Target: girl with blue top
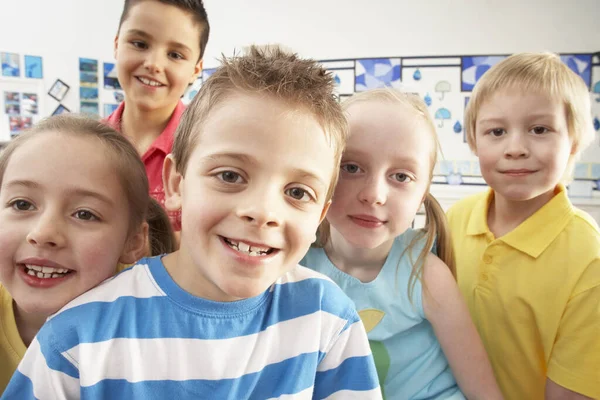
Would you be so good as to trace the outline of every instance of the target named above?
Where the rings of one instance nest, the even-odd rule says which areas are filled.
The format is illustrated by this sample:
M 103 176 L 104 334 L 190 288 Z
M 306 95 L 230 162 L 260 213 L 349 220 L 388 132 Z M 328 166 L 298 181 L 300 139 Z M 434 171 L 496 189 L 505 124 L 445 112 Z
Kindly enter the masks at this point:
M 344 103 L 350 127 L 350 136 L 342 159 L 340 176 L 329 212 L 319 231 L 318 239 L 301 263 L 328 276 L 336 282 L 354 302 L 368 333 L 384 397 L 388 399 L 473 399 L 502 399 L 485 351 L 456 284 L 454 260 L 443 210 L 430 193 L 429 189 L 439 146 L 434 125 L 422 100 L 417 96 L 388 89 L 378 89 L 356 95 Z M 422 204 L 425 209 L 427 220 L 424 230 L 411 229 L 412 222 Z

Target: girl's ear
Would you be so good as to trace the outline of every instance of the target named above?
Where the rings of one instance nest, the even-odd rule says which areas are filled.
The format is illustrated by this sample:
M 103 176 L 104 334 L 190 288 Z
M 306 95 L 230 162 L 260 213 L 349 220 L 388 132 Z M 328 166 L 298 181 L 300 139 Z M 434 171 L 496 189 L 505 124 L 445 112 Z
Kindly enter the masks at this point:
M 133 264 L 143 257 L 148 256 L 148 237 L 149 227 L 147 222 L 143 222 L 138 231 L 129 238 L 118 262 L 125 264 Z

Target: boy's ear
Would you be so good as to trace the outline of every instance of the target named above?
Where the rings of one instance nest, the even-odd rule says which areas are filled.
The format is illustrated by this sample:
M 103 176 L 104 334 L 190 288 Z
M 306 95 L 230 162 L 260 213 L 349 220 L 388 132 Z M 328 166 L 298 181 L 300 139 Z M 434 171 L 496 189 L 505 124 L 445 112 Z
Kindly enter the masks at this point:
M 332 201 L 330 200 L 326 202 L 324 206 L 319 220 L 319 224 L 321 224 L 325 218 L 326 215 L 332 203 Z
M 119 260 L 120 263 L 125 264 L 132 264 L 136 262 L 140 259 L 146 256 L 151 255 L 147 253 L 148 245 L 148 238 L 149 226 L 147 222 L 144 222 L 138 231 L 129 238 L 127 243 Z
M 118 47 L 118 42 L 119 36 L 117 35 L 114 40 L 114 56 L 115 60 L 117 59 Z
M 165 208 L 169 211 L 174 212 L 181 209 L 182 199 L 182 185 L 181 185 L 183 178 L 182 174 L 177 171 L 175 165 L 175 161 L 172 154 L 169 154 L 165 159 L 163 166 L 163 183 L 165 194 Z
M 196 64 L 194 68 L 194 73 L 190 81 L 190 85 L 191 83 L 192 85 L 202 72 L 203 68 L 203 61 L 201 58 Z

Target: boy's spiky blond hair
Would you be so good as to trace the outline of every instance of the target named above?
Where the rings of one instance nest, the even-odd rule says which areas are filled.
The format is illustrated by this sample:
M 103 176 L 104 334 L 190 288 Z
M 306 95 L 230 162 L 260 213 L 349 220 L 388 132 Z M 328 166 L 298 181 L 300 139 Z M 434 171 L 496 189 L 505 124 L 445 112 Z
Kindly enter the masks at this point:
M 476 150 L 476 125 L 478 113 L 482 104 L 500 90 L 508 88 L 526 92 L 540 93 L 555 99 L 560 99 L 565 106 L 566 118 L 570 137 L 572 141 L 572 153 L 562 181 L 567 184 L 572 178 L 572 173 L 575 161 L 582 151 L 589 146 L 594 139 L 589 90 L 582 79 L 565 65 L 556 54 L 545 52 L 540 53 L 517 53 L 498 63 L 485 73 L 475 86 L 467 107 L 464 120 L 466 131 L 467 141 L 472 151 Z
M 315 61 L 300 58 L 295 54 L 285 52 L 279 48 L 259 49 L 253 45 L 246 54 L 229 58 L 223 57 L 222 64 L 207 80 L 184 113 L 175 135 L 173 154 L 177 171 L 184 175 L 190 155 L 200 140 L 204 123 L 213 109 L 235 93 L 246 93 L 269 96 L 289 104 L 290 108 L 307 111 L 313 115 L 320 124 L 335 154 L 336 166 L 333 180 L 328 192 L 327 200 L 331 199 L 339 171 L 339 164 L 347 136 L 347 123 L 340 105 L 333 94 L 334 86 L 334 77 Z

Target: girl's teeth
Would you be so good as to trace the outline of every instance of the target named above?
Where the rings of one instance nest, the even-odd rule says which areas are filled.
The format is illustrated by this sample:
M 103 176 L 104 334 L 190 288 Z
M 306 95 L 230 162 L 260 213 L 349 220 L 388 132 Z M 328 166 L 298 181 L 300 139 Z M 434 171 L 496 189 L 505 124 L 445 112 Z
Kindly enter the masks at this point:
M 28 276 L 29 275 L 36 276 L 36 275 L 35 271 L 34 271 L 30 269 L 27 271 Z

